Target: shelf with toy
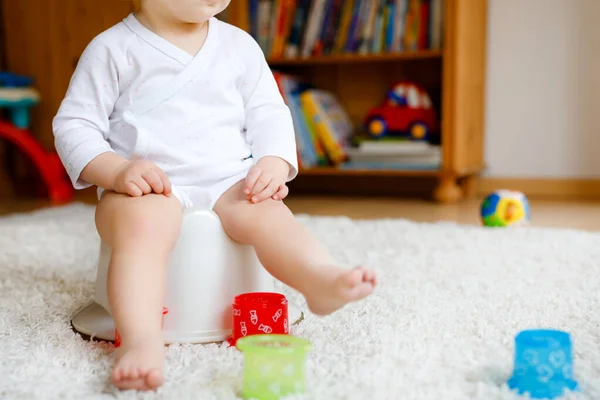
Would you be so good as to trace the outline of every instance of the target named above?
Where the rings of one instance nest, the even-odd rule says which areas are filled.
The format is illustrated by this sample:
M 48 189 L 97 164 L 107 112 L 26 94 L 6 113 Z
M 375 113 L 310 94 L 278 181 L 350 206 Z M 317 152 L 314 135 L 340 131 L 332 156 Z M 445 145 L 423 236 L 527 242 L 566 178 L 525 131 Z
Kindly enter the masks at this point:
M 392 86 L 386 93 L 382 102 L 364 112 L 362 123 L 354 124 L 339 98 L 334 93 L 304 83 L 296 77 L 278 72 L 275 76 L 281 92 L 290 109 L 294 123 L 300 165 L 304 170 L 311 171 L 322 168 L 329 174 L 339 171 L 384 171 L 389 170 L 399 174 L 409 171 L 438 171 L 441 167 L 441 147 L 430 143 L 439 141 L 439 124 L 430 97 L 424 89 L 412 82 L 400 82 Z

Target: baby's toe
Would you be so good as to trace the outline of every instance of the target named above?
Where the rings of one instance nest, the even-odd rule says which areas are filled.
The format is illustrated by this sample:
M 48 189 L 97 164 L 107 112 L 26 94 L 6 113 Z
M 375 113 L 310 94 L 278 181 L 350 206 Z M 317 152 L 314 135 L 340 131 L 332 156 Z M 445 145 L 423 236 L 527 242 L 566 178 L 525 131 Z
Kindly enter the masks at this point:
M 130 372 L 129 379 L 133 380 L 137 380 L 138 379 L 142 376 L 140 372 L 140 370 L 141 369 L 133 367 L 135 368 L 131 368 Z
M 155 369 L 153 369 L 146 375 L 145 382 L 148 387 L 152 390 L 155 390 L 163 384 L 163 378 L 162 374 L 159 370 Z
M 118 382 L 122 380 L 123 378 L 123 369 L 121 368 L 114 368 L 112 374 L 113 380 L 116 382 Z
M 364 275 L 363 276 L 363 282 L 368 283 L 375 285 L 377 281 L 377 275 L 375 271 L 370 270 L 366 270 Z

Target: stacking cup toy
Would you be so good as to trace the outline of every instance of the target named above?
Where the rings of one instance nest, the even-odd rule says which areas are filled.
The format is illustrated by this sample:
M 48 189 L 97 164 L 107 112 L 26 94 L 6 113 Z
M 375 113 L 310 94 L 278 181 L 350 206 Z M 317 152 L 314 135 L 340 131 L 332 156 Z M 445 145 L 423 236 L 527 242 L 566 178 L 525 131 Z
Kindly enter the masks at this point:
M 311 343 L 300 338 L 289 335 L 256 335 L 240 338 L 235 346 L 244 353 L 244 373 L 242 394 L 246 399 L 267 400 L 276 400 L 286 396 L 303 394 L 306 390 L 305 365 L 307 352 L 311 350 Z
M 115 329 L 114 336 L 115 334 L 114 347 L 116 348 L 120 347 L 121 341 L 120 335 L 117 329 Z M 162 310 L 163 321 L 165 315 L 168 314 L 168 309 L 165 307 L 163 307 Z
M 255 293 L 247 293 L 236 296 L 232 305 L 233 320 L 232 329 L 232 335 L 229 339 L 229 343 L 234 346 L 238 339 L 247 336 L 266 334 L 288 334 L 289 330 L 288 321 L 288 302 L 285 296 L 279 293 L 257 292 Z
M 512 376 L 508 382 L 508 386 L 520 394 L 528 393 L 532 399 L 553 398 L 562 396 L 566 390 L 573 391 L 578 390 L 578 385 L 573 376 L 573 368 L 572 345 L 570 335 L 564 332 L 553 330 L 527 330 L 519 333 L 515 340 L 515 352 L 514 371 Z

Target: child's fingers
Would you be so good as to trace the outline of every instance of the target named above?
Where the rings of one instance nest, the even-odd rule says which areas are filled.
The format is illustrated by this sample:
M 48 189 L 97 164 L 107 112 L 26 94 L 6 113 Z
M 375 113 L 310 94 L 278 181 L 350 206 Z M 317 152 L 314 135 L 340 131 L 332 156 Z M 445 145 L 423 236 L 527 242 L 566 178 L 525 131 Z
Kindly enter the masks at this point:
M 162 181 L 158 174 L 153 170 L 151 169 L 143 174 L 142 177 L 149 185 L 154 193 L 161 194 L 164 190 L 164 186 Z
M 262 169 L 256 166 L 254 166 L 249 172 L 247 176 L 246 181 L 244 188 L 244 192 L 247 196 L 254 192 L 253 191 L 253 190 L 256 183 L 262 174 Z
M 272 178 L 265 173 L 263 172 L 256 182 L 252 190 L 251 194 L 253 197 L 258 195 L 262 193 L 271 183 L 272 182 Z
M 132 182 L 127 182 L 126 185 L 127 194 L 133 197 L 139 197 L 143 195 L 143 193 L 141 189 L 135 184 Z
M 252 197 L 252 202 L 255 203 L 261 202 L 271 197 L 278 191 L 278 187 L 275 183 L 271 181 L 262 191 Z
M 152 189 L 150 185 L 146 182 L 144 178 L 140 175 L 130 180 L 130 182 L 134 183 L 142 192 L 144 195 L 152 193 Z
M 282 185 L 276 193 L 272 196 L 273 200 L 279 201 L 285 199 L 289 193 L 289 189 L 286 184 Z
M 165 172 L 161 169 L 157 167 L 152 170 L 159 176 L 163 185 L 163 193 L 167 196 L 171 194 L 172 190 L 172 186 L 170 180 Z

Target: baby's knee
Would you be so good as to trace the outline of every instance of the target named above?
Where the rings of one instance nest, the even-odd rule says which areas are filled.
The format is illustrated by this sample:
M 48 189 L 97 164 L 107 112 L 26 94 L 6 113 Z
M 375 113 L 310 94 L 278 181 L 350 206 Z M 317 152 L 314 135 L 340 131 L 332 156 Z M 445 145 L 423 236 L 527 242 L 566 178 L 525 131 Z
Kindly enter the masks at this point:
M 232 204 L 219 210 L 219 216 L 226 231 L 234 240 L 244 243 L 252 243 L 252 237 L 259 232 L 272 230 L 273 225 L 285 215 L 291 213 L 287 207 L 281 202 L 268 199 L 260 203 L 256 204 L 247 203 L 241 204 L 240 203 Z
M 173 247 L 179 232 L 181 221 L 181 208 L 178 202 L 174 204 L 163 195 L 149 195 L 136 198 L 124 195 L 110 194 L 101 198 L 96 215 L 96 222 L 100 236 L 114 246 L 124 246 L 141 245 L 147 250 L 151 247 L 155 249 L 162 248 L 169 249 Z

